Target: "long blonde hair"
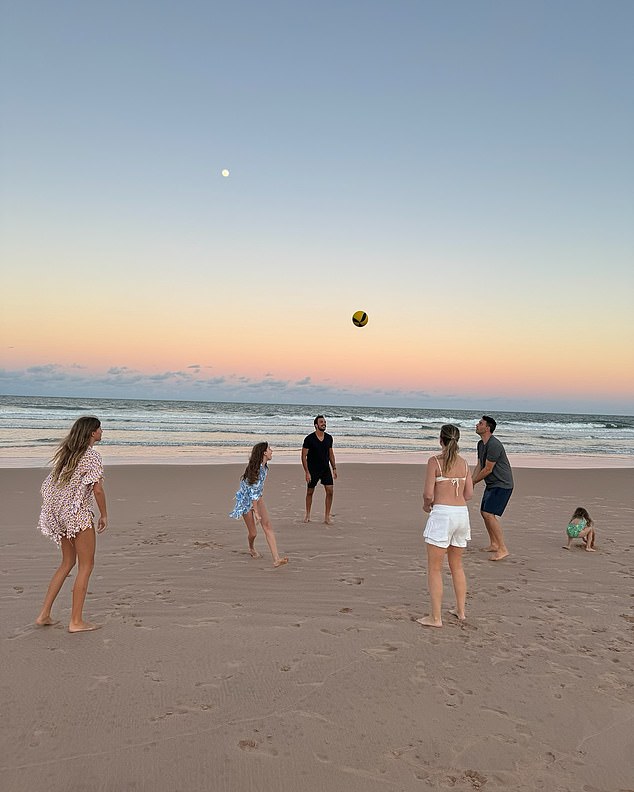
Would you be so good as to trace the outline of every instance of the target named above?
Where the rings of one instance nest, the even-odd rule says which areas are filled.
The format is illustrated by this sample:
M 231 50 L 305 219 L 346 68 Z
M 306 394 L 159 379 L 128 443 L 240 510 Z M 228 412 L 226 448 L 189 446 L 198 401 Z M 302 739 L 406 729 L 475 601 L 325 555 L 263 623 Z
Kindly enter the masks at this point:
M 247 483 L 251 485 L 255 484 L 259 477 L 260 473 L 260 469 L 263 459 L 265 453 L 268 448 L 268 442 L 259 442 L 253 446 L 248 464 L 242 477 Z
M 100 428 L 101 424 L 97 418 L 92 416 L 83 416 L 75 421 L 68 434 L 62 441 L 51 460 L 53 464 L 52 476 L 55 481 L 61 484 L 69 483 L 75 471 L 80 460 L 90 445 L 92 434 Z
M 459 452 L 458 442 L 460 438 L 460 432 L 457 426 L 449 424 L 442 426 L 440 432 L 440 440 L 443 446 L 443 451 L 442 455 L 444 462 L 444 470 L 446 475 L 451 470 L 458 456 Z

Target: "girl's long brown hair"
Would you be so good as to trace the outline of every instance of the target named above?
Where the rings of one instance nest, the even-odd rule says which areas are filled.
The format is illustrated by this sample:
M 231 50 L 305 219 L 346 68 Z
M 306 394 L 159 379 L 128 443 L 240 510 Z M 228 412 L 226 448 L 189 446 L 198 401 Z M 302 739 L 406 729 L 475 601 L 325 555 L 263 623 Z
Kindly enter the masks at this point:
M 67 484 L 71 479 L 80 460 L 90 445 L 92 433 L 100 428 L 101 424 L 97 418 L 92 416 L 83 416 L 76 420 L 68 434 L 62 441 L 51 460 L 53 464 L 53 479 L 60 484 Z
M 588 526 L 590 526 L 593 524 L 589 514 L 585 508 L 581 507 L 577 507 L 574 512 L 570 520 L 571 523 L 572 520 L 580 518 L 585 520 Z
M 248 464 L 242 477 L 247 483 L 251 485 L 255 484 L 259 477 L 260 473 L 260 467 L 262 463 L 263 457 L 268 447 L 269 443 L 264 441 L 256 444 L 253 447 Z
M 458 456 L 459 452 L 458 442 L 460 438 L 460 432 L 457 426 L 449 424 L 442 426 L 440 432 L 440 439 L 444 449 L 442 455 L 444 459 L 444 475 L 448 475 L 452 468 Z

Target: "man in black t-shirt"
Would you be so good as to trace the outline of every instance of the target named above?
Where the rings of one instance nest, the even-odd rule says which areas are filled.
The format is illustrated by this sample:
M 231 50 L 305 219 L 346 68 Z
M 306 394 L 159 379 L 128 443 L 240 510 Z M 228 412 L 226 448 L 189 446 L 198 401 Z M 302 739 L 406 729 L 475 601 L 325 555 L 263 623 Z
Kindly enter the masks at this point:
M 333 447 L 333 439 L 331 435 L 325 432 L 326 426 L 326 421 L 323 415 L 318 415 L 314 420 L 315 431 L 304 439 L 301 457 L 302 465 L 304 469 L 307 485 L 305 523 L 309 522 L 314 490 L 320 480 L 326 491 L 324 524 L 331 525 L 331 510 L 334 490 L 333 479 L 337 479 L 337 473 Z
M 509 556 L 500 520 L 511 497 L 514 485 L 512 470 L 503 445 L 493 434 L 497 425 L 496 420 L 484 414 L 474 429 L 480 438 L 477 447 L 478 463 L 473 472 L 473 481 L 474 485 L 483 480 L 485 481 L 485 490 L 481 505 L 481 512 L 490 540 L 489 546 L 482 550 L 493 553 L 489 560 L 498 561 Z

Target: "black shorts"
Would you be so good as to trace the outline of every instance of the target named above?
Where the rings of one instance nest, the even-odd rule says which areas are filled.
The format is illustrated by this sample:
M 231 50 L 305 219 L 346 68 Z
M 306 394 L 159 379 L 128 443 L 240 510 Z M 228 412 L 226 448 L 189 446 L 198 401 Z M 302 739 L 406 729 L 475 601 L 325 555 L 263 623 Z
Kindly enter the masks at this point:
M 502 515 L 511 497 L 513 490 L 497 487 L 487 487 L 484 492 L 481 504 L 481 511 L 498 516 Z
M 319 471 L 309 471 L 311 478 L 307 485 L 309 489 L 314 489 L 320 481 L 324 486 L 333 485 L 333 477 L 330 468 Z

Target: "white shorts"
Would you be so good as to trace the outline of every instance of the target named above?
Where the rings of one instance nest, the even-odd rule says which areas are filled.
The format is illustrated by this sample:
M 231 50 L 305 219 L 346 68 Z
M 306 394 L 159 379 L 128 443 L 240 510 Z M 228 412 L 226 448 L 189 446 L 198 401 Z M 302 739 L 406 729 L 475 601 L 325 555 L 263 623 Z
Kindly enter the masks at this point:
M 428 519 L 424 532 L 424 538 L 427 543 L 443 548 L 451 546 L 465 548 L 467 545 L 467 541 L 471 539 L 470 530 L 469 514 L 466 506 L 434 505 Z

